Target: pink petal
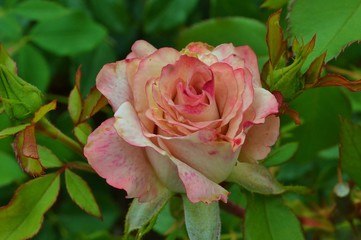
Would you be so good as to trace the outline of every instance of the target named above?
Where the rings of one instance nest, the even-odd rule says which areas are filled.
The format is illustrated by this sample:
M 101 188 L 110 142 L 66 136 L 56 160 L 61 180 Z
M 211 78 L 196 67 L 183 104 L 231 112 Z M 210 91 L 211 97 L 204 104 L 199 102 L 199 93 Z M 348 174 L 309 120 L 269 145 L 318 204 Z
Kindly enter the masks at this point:
M 278 103 L 274 95 L 265 89 L 261 88 L 255 88 L 254 91 L 254 99 L 252 105 L 249 107 L 254 110 L 255 118 L 251 121 L 254 123 L 263 123 L 265 118 L 270 115 L 278 113 Z
M 183 183 L 179 177 L 178 174 L 178 170 L 176 165 L 172 162 L 168 156 L 164 155 L 161 154 L 152 148 L 150 147 L 146 147 L 146 152 L 151 164 L 152 165 L 154 170 L 159 178 L 169 190 L 179 193 L 185 193 L 185 189 Z
M 189 43 L 184 49 L 183 52 L 185 52 L 185 54 L 192 56 L 192 55 L 205 54 L 209 54 L 213 47 L 205 43 L 201 42 L 191 42 L 193 43 Z
M 145 115 L 145 113 L 149 107 L 149 99 L 152 99 L 152 85 L 149 83 L 159 77 L 164 66 L 174 63 L 180 56 L 179 52 L 174 49 L 170 48 L 162 48 L 145 58 L 140 61 L 138 70 L 134 77 L 134 81 L 132 83 L 132 87 L 134 99 L 134 107 L 138 114 L 142 122 L 150 132 L 153 128 L 149 126 L 153 125 L 152 124 Z
M 116 119 L 112 118 L 102 123 L 88 138 L 88 142 L 84 149 L 84 154 L 88 160 L 89 163 L 100 176 L 106 179 L 108 184 L 117 188 L 126 190 L 129 198 L 139 198 L 139 201 L 143 202 L 152 200 L 161 192 L 164 187 L 159 181 L 150 164 L 145 154 L 144 148 L 135 147 L 129 144 L 120 138 L 113 126 Z
M 147 42 L 143 40 L 137 40 L 133 45 L 131 49 L 132 49 L 132 54 L 135 54 L 131 56 L 133 56 L 137 58 L 143 58 L 148 56 L 155 52 L 157 50 L 154 46 Z
M 221 62 L 210 65 L 214 76 L 215 84 L 215 93 L 218 110 L 223 120 L 222 124 L 223 126 L 229 123 L 230 120 L 236 115 L 238 110 L 242 106 L 242 101 L 241 96 L 244 89 L 244 84 L 243 69 L 236 70 L 240 72 L 238 73 L 236 79 L 235 72 L 232 67 L 225 63 L 219 63 Z
M 235 50 L 240 57 L 243 58 L 245 63 L 244 63 L 246 68 L 250 71 L 253 77 L 252 76 L 252 80 L 254 87 L 262 87 L 262 85 L 260 79 L 260 75 L 258 65 L 257 57 L 253 50 L 248 46 L 238 46 L 240 47 L 236 47 Z
M 194 203 L 200 202 L 209 203 L 216 201 L 221 200 L 226 203 L 228 196 L 229 192 L 219 185 L 210 180 L 196 170 L 190 167 L 186 164 L 173 157 L 171 159 L 176 165 L 178 169 L 178 173 L 186 189 L 186 193 L 189 200 Z
M 125 101 L 132 101 L 132 95 L 127 78 L 127 63 L 130 60 L 124 60 L 104 65 L 98 74 L 96 80 L 96 85 L 99 91 L 107 98 L 111 105 L 114 111 Z
M 157 146 L 149 139 L 145 137 L 141 125 L 134 109 L 129 102 L 126 102 L 121 105 L 116 113 L 115 112 L 116 121 L 114 125 L 119 135 L 126 141 L 132 145 L 143 147 L 149 147 L 166 157 L 176 165 L 178 170 L 178 174 L 184 185 L 188 198 L 193 202 L 210 202 L 221 199 L 222 201 L 226 202 L 228 193 L 226 190 L 197 171 L 168 153 L 163 149 Z M 173 178 L 177 178 L 179 176 L 173 176 Z
M 235 76 L 238 81 L 244 81 L 244 88 L 241 96 L 239 100 L 242 104 L 242 105 L 238 110 L 234 117 L 230 120 L 227 131 L 226 136 L 230 138 L 230 139 L 234 139 L 237 134 L 241 131 L 243 131 L 242 126 L 242 122 L 245 117 L 245 113 L 244 112 L 249 108 L 253 101 L 254 97 L 254 91 L 252 83 L 252 78 L 249 71 L 245 69 L 245 70 L 241 71 L 237 70 L 234 72 Z M 243 139 L 239 139 L 242 141 L 240 141 L 236 138 L 235 141 L 239 141 L 239 144 L 243 144 Z
M 162 140 L 173 156 L 190 167 L 196 170 L 215 183 L 219 183 L 223 181 L 228 177 L 236 162 L 239 151 L 239 149 L 234 152 L 230 143 L 225 141 L 219 140 L 215 130 L 203 130 L 184 137 L 173 137 L 171 138 L 163 137 Z
M 269 153 L 271 149 L 270 147 L 275 143 L 279 135 L 280 118 L 273 115 L 266 118 L 265 123 L 256 125 L 252 127 L 247 133 L 245 142 L 242 147 L 239 157 L 239 161 L 252 162 L 259 160 L 264 159 Z

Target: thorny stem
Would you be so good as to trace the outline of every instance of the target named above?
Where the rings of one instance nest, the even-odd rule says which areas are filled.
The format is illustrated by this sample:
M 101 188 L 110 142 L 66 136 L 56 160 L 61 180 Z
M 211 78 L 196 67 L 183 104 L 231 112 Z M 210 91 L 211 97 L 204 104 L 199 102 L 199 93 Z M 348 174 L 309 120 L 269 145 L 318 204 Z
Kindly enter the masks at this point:
M 42 118 L 37 124 L 38 129 L 44 134 L 54 139 L 56 139 L 63 143 L 73 150 L 81 155 L 83 155 L 83 150 L 79 143 L 78 143 L 66 135 L 53 125 L 50 121 L 45 118 Z

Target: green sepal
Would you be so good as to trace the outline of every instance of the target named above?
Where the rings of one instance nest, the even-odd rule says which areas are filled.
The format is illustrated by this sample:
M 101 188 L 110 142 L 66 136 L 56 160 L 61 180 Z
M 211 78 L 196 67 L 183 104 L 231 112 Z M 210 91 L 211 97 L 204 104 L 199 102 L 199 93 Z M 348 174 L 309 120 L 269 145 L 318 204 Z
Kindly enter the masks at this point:
M 248 190 L 248 191 L 267 195 L 272 194 L 282 194 L 285 190 L 283 187 L 264 166 L 259 164 L 253 163 L 242 162 L 238 162 L 229 178 L 226 180 L 228 181 L 236 183 Z
M 279 68 L 274 70 L 270 72 L 267 79 L 267 83 L 270 87 L 270 91 L 280 91 L 282 94 L 285 101 L 288 102 L 298 95 L 304 88 L 304 79 L 302 78 L 301 69 L 307 57 L 311 52 L 314 47 L 315 43 L 315 36 L 310 42 L 305 45 L 300 45 L 296 38 L 293 42 L 293 49 L 295 56 L 293 63 L 285 67 Z
M 183 200 L 183 204 L 185 217 L 185 222 L 188 234 L 190 240 L 219 240 L 221 231 L 221 223 L 220 216 L 219 205 L 218 201 L 208 204 L 200 202 L 198 203 L 194 203 L 190 202 L 187 196 L 183 194 L 182 196 Z
M 148 232 L 154 224 L 157 217 L 159 213 L 163 208 L 169 200 L 173 194 L 169 190 L 165 189 L 156 198 L 152 200 L 147 202 L 141 203 L 136 199 L 134 199 L 130 207 L 126 216 L 125 223 L 125 234 L 124 239 L 128 239 L 129 234 L 134 230 L 138 230 L 138 236 L 141 236 Z

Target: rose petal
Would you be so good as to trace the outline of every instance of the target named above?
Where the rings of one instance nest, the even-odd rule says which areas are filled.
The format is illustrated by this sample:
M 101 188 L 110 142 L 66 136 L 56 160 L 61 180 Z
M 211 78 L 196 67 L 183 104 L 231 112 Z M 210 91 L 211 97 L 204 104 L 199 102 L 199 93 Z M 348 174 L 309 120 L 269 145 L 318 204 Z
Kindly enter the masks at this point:
M 149 102 L 148 100 L 154 98 L 151 96 L 152 92 L 152 85 L 148 83 L 154 80 L 159 77 L 162 70 L 165 65 L 173 63 L 178 59 L 180 55 L 179 52 L 174 49 L 170 48 L 161 48 L 142 60 L 139 64 L 138 70 L 135 75 L 132 83 L 132 87 L 134 99 L 134 107 L 138 114 L 142 122 L 148 130 L 148 131 L 152 131 L 152 124 L 149 120 L 145 115 L 145 113 L 149 107 Z
M 183 52 L 186 54 L 191 56 L 194 55 L 196 56 L 200 54 L 209 54 L 213 47 L 205 43 L 201 42 L 191 42 L 193 43 L 189 43 L 184 49 Z
M 88 138 L 88 142 L 84 149 L 84 154 L 93 168 L 101 177 L 105 178 L 108 184 L 117 188 L 126 190 L 129 198 L 139 198 L 139 201 L 149 201 L 153 199 L 161 192 L 164 187 L 160 182 L 148 161 L 143 148 L 136 147 L 129 144 L 120 138 L 113 126 L 116 119 L 112 118 L 102 123 Z
M 178 174 L 184 185 L 188 198 L 193 202 L 206 202 L 208 203 L 217 200 L 227 201 L 228 192 L 222 187 L 210 180 L 200 173 L 174 157 L 162 149 L 157 146 L 149 139 L 145 137 L 140 123 L 135 110 L 129 102 L 126 102 L 121 105 L 116 113 L 115 112 L 116 121 L 114 125 L 119 135 L 126 141 L 132 145 L 142 147 L 148 147 L 152 148 L 160 154 L 167 157 L 177 166 Z
M 218 140 L 216 130 L 203 130 L 184 137 L 175 137 L 171 138 L 163 137 L 162 140 L 169 150 L 172 155 L 173 156 L 197 171 L 201 173 L 206 177 L 216 183 L 219 183 L 225 180 L 229 175 L 236 162 L 238 154 L 240 149 L 234 152 L 230 143 L 225 141 Z
M 161 154 L 152 148 L 150 147 L 146 147 L 145 149 L 148 157 L 152 165 L 154 170 L 159 178 L 169 190 L 179 193 L 184 193 L 185 189 L 183 183 L 179 177 L 178 175 L 178 171 L 177 167 L 169 158 L 169 157 Z
M 96 84 L 97 88 L 108 100 L 112 107 L 115 112 L 121 104 L 126 101 L 132 101 L 133 97 L 128 83 L 126 70 L 127 68 L 127 64 L 128 60 L 123 60 L 117 62 L 104 65 L 98 74 L 96 80 Z
M 244 46 L 234 47 L 233 44 L 223 44 L 216 47 L 212 52 L 212 54 L 216 55 L 219 61 L 224 61 L 230 64 L 235 69 L 240 68 L 247 68 L 252 74 L 252 82 L 255 87 L 261 87 L 260 76 L 258 66 L 257 56 L 249 46 Z M 235 59 L 231 56 L 235 54 L 239 58 L 243 59 L 244 63 L 238 61 L 234 61 Z
M 252 76 L 252 80 L 254 87 L 262 87 L 262 85 L 260 79 L 260 75 L 258 65 L 257 57 L 253 50 L 248 46 L 238 46 L 240 47 L 236 47 L 235 49 L 238 55 L 245 60 L 245 67 L 251 72 Z
M 244 88 L 244 83 L 243 74 L 237 74 L 237 80 L 235 76 L 235 72 L 229 64 L 219 62 L 214 64 L 210 67 L 213 73 L 215 82 L 215 93 L 217 106 L 222 119 L 223 119 L 222 126 L 226 125 L 237 113 L 242 104 L 242 100 L 241 96 Z M 243 72 L 242 68 L 236 71 Z
M 261 88 L 254 88 L 254 99 L 251 106 L 250 107 L 254 113 L 255 115 L 254 119 L 251 122 L 256 124 L 261 123 L 263 123 L 265 118 L 270 115 L 278 113 L 278 103 L 274 95 L 265 89 Z
M 147 42 L 143 40 L 137 40 L 132 46 L 132 53 L 133 53 L 135 57 L 140 58 L 146 57 L 150 55 L 156 51 L 157 50 L 154 46 Z
M 243 145 L 239 156 L 239 160 L 245 162 L 252 162 L 263 159 L 267 156 L 271 149 L 270 147 L 275 143 L 279 135 L 280 118 L 273 115 L 266 118 L 265 123 L 256 125 L 251 128 L 246 135 L 246 139 Z

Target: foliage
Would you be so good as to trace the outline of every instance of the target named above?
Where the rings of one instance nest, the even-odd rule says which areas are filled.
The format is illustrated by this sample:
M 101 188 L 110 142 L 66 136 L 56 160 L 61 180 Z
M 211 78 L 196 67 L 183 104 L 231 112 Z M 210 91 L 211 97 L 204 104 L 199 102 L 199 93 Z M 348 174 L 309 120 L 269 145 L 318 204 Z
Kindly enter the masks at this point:
M 359 239 L 361 234 L 361 126 L 361 51 L 360 42 L 361 2 L 356 0 L 331 1 L 313 0 L 244 0 L 148 0 L 0 0 L 0 80 L 0 112 L 0 204 L 0 239 L 116 239 L 122 236 L 128 239 L 304 239 Z M 113 114 L 106 100 L 94 86 L 97 73 L 104 64 L 125 58 L 133 42 L 143 38 L 157 47 L 170 46 L 180 50 L 190 42 L 201 41 L 214 45 L 228 42 L 237 45 L 249 45 L 256 52 L 264 86 L 278 96 L 281 115 L 281 133 L 278 141 L 267 158 L 258 164 L 238 163 L 242 175 L 232 176 L 233 183 L 224 186 L 231 191 L 229 203 L 192 204 L 183 196 L 164 192 L 155 200 L 146 204 L 125 198 L 125 193 L 106 184 L 87 163 L 83 155 L 83 147 L 93 129 Z M 4 79 L 11 79 L 12 85 L 6 85 Z

